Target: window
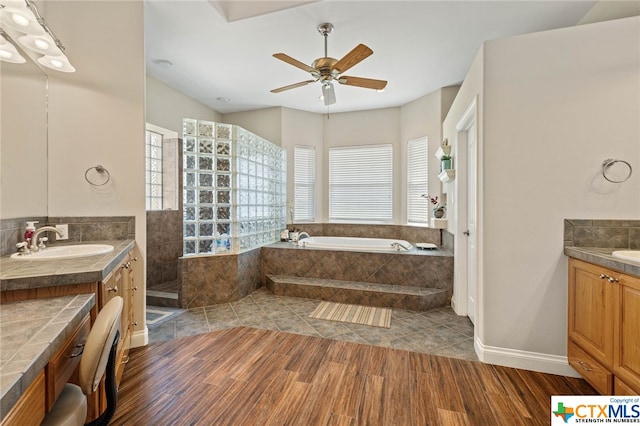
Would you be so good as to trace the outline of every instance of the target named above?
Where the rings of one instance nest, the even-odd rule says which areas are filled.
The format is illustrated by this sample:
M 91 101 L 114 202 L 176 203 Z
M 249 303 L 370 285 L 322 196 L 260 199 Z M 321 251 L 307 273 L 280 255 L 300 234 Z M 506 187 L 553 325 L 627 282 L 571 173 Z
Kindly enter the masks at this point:
M 409 224 L 414 224 L 427 225 L 429 217 L 428 211 L 429 205 L 428 200 L 421 195 L 428 194 L 428 142 L 426 137 L 408 141 L 407 158 L 407 220 Z
M 330 148 L 329 153 L 329 220 L 333 222 L 374 223 L 392 223 L 392 177 L 393 161 L 392 144 L 383 145 L 359 146 L 340 148 Z
M 315 218 L 314 213 L 315 172 L 315 148 L 308 146 L 299 146 L 297 144 L 294 148 L 294 216 L 293 220 L 295 223 L 306 222 L 313 222 Z
M 162 210 L 163 194 L 163 139 L 163 135 L 152 131 L 146 130 L 145 139 L 145 148 L 146 156 L 145 160 L 146 172 L 146 210 Z

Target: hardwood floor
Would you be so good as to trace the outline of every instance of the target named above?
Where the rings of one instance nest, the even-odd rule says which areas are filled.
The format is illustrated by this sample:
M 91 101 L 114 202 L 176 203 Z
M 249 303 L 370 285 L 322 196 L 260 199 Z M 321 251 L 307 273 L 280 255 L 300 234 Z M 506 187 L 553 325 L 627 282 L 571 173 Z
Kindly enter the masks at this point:
M 132 350 L 119 393 L 118 407 L 112 425 L 465 425 L 547 425 L 550 421 L 550 395 L 596 394 L 584 380 L 539 373 L 426 354 L 247 327 L 240 327 L 222 331 L 159 343 Z

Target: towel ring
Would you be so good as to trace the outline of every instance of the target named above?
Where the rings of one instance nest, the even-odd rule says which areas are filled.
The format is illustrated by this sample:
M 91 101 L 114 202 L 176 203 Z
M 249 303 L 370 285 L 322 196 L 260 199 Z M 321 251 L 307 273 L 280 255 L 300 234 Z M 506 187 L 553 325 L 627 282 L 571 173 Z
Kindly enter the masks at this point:
M 620 183 L 624 182 L 630 178 L 632 174 L 632 166 L 627 161 L 615 159 L 606 159 L 602 164 L 602 174 L 605 179 L 610 182 L 615 183 Z M 619 180 L 612 179 L 607 176 L 607 170 L 616 163 L 621 163 L 625 164 L 628 168 L 628 174 L 623 179 Z
M 97 165 L 87 169 L 85 173 L 85 180 L 90 184 L 94 186 L 103 186 L 107 184 L 110 180 L 110 174 L 108 170 L 101 165 Z M 99 183 L 101 181 L 96 182 L 89 178 L 89 171 L 94 170 L 101 176 L 106 175 L 103 182 Z

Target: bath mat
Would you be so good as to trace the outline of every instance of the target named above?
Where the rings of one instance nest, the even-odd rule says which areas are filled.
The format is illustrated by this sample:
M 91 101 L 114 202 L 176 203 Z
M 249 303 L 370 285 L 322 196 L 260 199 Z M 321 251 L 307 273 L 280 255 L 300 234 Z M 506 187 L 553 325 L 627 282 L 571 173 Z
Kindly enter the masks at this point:
M 391 322 L 391 314 L 392 310 L 387 308 L 379 308 L 329 302 L 321 302 L 319 306 L 308 316 L 311 318 L 321 319 L 380 327 L 386 328 L 390 328 Z

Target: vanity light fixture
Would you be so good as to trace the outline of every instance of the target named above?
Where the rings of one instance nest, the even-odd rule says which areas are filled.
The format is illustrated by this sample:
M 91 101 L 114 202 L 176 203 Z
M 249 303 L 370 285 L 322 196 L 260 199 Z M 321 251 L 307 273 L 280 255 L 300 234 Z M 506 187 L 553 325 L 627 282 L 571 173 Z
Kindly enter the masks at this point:
M 14 45 L 9 41 L 5 37 L 4 33 L 0 28 L 0 60 L 2 61 L 14 63 L 25 63 L 26 59 L 19 53 Z
M 63 72 L 75 72 L 75 68 L 71 64 L 64 52 L 65 48 L 59 39 L 55 36 L 45 20 L 40 14 L 32 0 L 0 0 L 0 24 L 4 39 L 7 35 L 15 40 L 17 39 L 20 44 L 27 52 L 36 55 L 43 55 L 36 58 L 37 62 L 48 68 Z M 1 53 L 0 60 L 5 60 Z

